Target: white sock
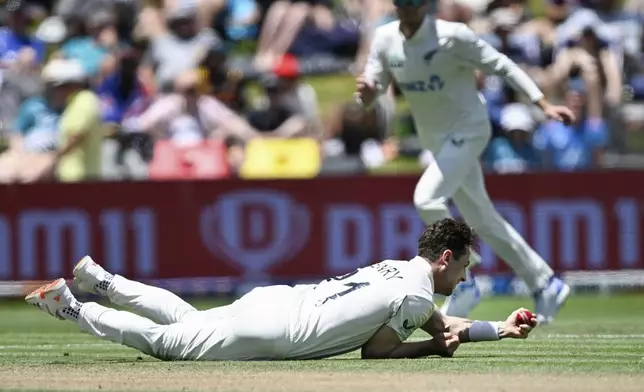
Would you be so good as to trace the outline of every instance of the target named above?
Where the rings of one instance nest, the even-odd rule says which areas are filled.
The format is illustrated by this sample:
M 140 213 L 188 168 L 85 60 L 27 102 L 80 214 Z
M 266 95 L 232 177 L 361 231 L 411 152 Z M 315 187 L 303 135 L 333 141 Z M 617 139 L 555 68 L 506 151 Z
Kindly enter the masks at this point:
M 71 302 L 70 306 L 57 310 L 57 314 L 64 319 L 77 322 L 81 308 L 82 308 L 83 304 L 75 299 L 74 298 Z
M 114 276 L 106 271 L 105 271 L 103 280 L 95 285 L 94 287 L 97 292 L 102 295 L 107 295 L 107 291 L 111 283 Z

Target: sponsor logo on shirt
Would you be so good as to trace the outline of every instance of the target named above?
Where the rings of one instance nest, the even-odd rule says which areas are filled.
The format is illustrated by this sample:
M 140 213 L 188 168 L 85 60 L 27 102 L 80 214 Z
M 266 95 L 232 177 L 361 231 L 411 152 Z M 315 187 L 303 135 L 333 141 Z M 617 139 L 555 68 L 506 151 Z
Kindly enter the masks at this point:
M 457 147 L 461 147 L 464 143 L 465 140 L 462 138 L 457 138 L 459 139 L 453 138 L 451 138 L 450 141 L 453 145 Z
M 439 75 L 431 74 L 428 81 L 424 81 L 400 82 L 398 84 L 401 90 L 405 91 L 414 92 L 441 91 L 444 87 L 445 84 L 442 78 Z
M 418 327 L 408 325 L 410 324 L 408 319 L 405 319 L 402 326 L 403 326 L 404 329 L 409 330 L 414 330 Z
M 437 49 L 435 49 L 428 51 L 423 57 L 426 63 L 429 64 L 435 55 L 438 51 Z
M 389 59 L 389 66 L 392 68 L 403 68 L 405 65 L 405 60 L 403 56 L 398 54 L 393 54 Z

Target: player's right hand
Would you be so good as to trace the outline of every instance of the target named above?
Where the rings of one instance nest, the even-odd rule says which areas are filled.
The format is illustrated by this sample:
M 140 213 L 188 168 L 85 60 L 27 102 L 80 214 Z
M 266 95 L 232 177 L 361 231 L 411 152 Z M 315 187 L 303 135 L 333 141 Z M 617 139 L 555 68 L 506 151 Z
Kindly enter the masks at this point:
M 524 308 L 520 308 L 511 313 L 509 317 L 503 322 L 499 329 L 499 336 L 501 339 L 506 338 L 523 339 L 527 338 L 529 334 L 532 330 L 537 324 L 536 318 L 532 318 L 530 321 L 530 324 L 517 323 L 517 316 L 520 312 L 529 311 Z
M 377 94 L 377 90 L 375 84 L 367 79 L 364 75 L 360 75 L 356 80 L 356 91 L 355 96 L 357 101 L 358 100 L 365 106 L 370 106 L 376 98 Z

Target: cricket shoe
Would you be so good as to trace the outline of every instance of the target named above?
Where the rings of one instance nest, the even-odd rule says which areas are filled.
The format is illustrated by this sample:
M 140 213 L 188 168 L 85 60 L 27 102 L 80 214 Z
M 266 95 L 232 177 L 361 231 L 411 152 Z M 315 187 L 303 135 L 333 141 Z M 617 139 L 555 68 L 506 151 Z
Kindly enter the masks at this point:
M 77 302 L 67 285 L 65 279 L 60 278 L 35 290 L 25 297 L 26 302 L 35 306 L 41 310 L 61 320 L 67 318 L 63 316 L 64 312 L 74 313 L 77 319 L 78 317 Z
M 565 303 L 570 293 L 570 287 L 559 278 L 554 276 L 550 278 L 547 286 L 540 291 L 534 294 L 535 306 L 537 317 L 537 321 L 539 325 L 546 325 L 551 324 L 554 318 Z
M 468 269 L 466 272 L 466 280 L 456 286 L 451 296 L 447 298 L 441 309 L 441 313 L 448 316 L 459 317 L 467 317 L 474 307 L 479 303 L 481 295 L 474 278 Z
M 99 295 L 105 295 L 105 294 L 113 276 L 106 271 L 89 256 L 85 256 L 77 263 L 73 270 L 74 280 L 73 279 L 75 286 L 80 290 L 89 293 Z

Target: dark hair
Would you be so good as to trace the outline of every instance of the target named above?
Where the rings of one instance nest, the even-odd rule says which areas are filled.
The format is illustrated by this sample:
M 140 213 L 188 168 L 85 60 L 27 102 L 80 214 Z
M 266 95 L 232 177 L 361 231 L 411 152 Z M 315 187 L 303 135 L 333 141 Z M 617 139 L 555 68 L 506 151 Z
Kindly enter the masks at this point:
M 445 250 L 451 250 L 455 258 L 459 258 L 466 253 L 468 248 L 474 245 L 475 235 L 472 229 L 467 224 L 449 218 L 445 218 L 434 223 L 427 227 L 419 239 L 418 246 L 418 255 L 433 261 L 437 260 Z

